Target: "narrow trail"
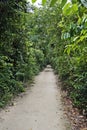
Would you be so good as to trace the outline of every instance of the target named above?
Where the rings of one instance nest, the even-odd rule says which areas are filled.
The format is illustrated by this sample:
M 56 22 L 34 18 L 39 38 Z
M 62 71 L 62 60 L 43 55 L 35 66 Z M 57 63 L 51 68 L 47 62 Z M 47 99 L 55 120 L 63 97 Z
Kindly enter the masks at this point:
M 15 105 L 8 108 L 0 112 L 0 130 L 69 130 L 71 129 L 67 129 L 67 121 L 64 116 L 62 103 L 61 101 L 60 90 L 57 85 L 56 82 L 56 76 L 55 76 L 51 67 L 48 67 L 35 78 L 35 84 L 31 87 L 28 90 L 22 98 L 20 97 L 15 101 Z

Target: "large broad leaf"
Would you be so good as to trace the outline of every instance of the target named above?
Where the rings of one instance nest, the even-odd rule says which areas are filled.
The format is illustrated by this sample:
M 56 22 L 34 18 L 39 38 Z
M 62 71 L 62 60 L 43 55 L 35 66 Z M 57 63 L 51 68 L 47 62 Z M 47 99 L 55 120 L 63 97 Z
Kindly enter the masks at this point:
M 77 13 L 78 9 L 78 5 L 77 4 L 73 4 L 73 5 L 70 3 L 69 3 L 65 4 L 65 6 L 63 8 L 63 14 L 67 16 L 69 15 L 73 15 Z
M 32 3 L 34 3 L 38 0 L 32 0 Z
M 42 5 L 45 5 L 46 1 L 47 0 L 42 0 Z
M 65 6 L 63 8 L 63 14 L 67 15 L 70 14 L 71 10 L 70 9 L 71 4 L 69 3 L 65 4 Z

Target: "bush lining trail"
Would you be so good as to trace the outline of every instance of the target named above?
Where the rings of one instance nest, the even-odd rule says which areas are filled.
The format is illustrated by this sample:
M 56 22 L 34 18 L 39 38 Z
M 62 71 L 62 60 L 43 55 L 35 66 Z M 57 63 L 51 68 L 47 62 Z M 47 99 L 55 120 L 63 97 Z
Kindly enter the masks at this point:
M 35 78 L 35 82 L 34 86 L 30 87 L 28 91 L 26 91 L 24 96 L 20 100 L 20 98 L 15 101 L 16 102 L 14 106 L 0 112 L 0 130 L 70 130 L 69 127 L 69 125 L 67 119 L 65 119 L 65 116 L 63 112 L 63 108 L 61 100 L 60 90 L 57 85 L 56 82 L 56 77 L 53 72 L 53 70 L 49 67 L 48 67 Z

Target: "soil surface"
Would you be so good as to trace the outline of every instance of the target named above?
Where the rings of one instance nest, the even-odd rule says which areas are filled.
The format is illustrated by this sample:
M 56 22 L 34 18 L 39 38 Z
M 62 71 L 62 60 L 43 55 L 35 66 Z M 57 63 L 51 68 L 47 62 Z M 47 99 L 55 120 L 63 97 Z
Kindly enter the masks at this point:
M 28 89 L 25 93 L 16 98 L 13 104 L 13 106 L 9 106 L 9 107 L 5 109 L 0 112 L 0 130 L 70 130 L 69 124 L 64 114 L 64 108 L 62 104 L 61 98 L 60 89 L 58 86 L 56 76 L 53 72 L 52 68 L 49 65 L 46 69 L 37 76 L 35 78 L 35 84 L 34 84 L 30 87 Z

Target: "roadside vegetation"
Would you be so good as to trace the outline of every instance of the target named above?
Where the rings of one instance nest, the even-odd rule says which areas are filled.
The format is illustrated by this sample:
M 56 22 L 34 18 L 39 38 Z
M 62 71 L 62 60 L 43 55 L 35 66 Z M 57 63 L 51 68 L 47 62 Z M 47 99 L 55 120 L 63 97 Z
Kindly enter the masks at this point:
M 0 2 L 0 107 L 2 107 L 15 95 L 20 92 L 23 92 L 24 90 L 24 85 L 27 80 L 31 80 L 33 76 L 39 72 L 45 65 L 45 57 L 43 52 L 44 51 L 40 49 L 40 45 L 38 39 L 38 35 L 36 36 L 35 34 L 36 28 L 34 24 L 35 20 L 34 22 L 35 17 L 35 15 L 33 19 L 33 14 L 30 12 L 27 13 L 27 5 L 25 0 L 19 0 L 18 2 L 14 0 L 11 1 L 10 0 L 4 1 Z M 28 7 L 29 9 L 30 11 L 32 7 Z
M 59 76 L 63 83 L 63 89 L 67 90 L 68 94 L 71 98 L 73 102 L 74 106 L 78 107 L 81 110 L 87 110 L 87 8 L 81 2 L 76 0 L 72 0 L 72 2 L 66 3 L 66 0 L 62 1 L 58 1 L 52 0 L 51 3 L 47 2 L 43 0 L 44 7 L 38 8 L 26 3 L 26 0 L 21 0 L 23 1 L 18 0 L 17 3 L 15 0 L 9 1 L 0 2 L 0 29 L 1 27 L 0 36 L 0 92 L 0 106 L 3 107 L 8 101 L 14 95 L 20 92 L 24 91 L 24 83 L 28 80 L 32 79 L 34 75 L 39 73 L 47 64 L 51 64 L 55 70 L 55 71 Z

